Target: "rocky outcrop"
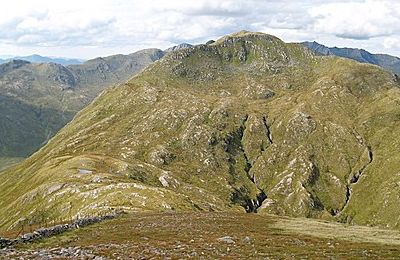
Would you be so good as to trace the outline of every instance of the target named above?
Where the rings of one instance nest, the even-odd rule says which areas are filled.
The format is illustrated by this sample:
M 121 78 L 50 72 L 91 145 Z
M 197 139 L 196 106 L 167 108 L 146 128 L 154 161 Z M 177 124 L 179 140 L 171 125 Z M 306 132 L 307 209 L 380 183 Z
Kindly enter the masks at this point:
M 165 50 L 165 52 L 171 52 L 184 49 L 193 47 L 193 45 L 186 43 L 181 43 L 181 44 L 171 47 Z
M 100 222 L 105 220 L 112 219 L 116 217 L 122 213 L 113 213 L 102 216 L 99 216 L 87 218 L 78 219 L 69 224 L 61 224 L 46 228 L 41 228 L 36 230 L 31 233 L 22 234 L 22 235 L 15 239 L 0 238 L 0 248 L 11 246 L 20 243 L 25 243 L 32 242 L 36 240 L 56 235 L 60 234 L 69 230 L 76 229 L 83 227 Z
M 150 163 L 157 165 L 162 165 L 169 164 L 175 157 L 174 155 L 163 146 L 160 145 L 156 147 L 149 153 L 148 159 Z
M 14 244 L 14 240 L 2 238 L 0 236 L 0 248 L 2 248 L 13 245 Z

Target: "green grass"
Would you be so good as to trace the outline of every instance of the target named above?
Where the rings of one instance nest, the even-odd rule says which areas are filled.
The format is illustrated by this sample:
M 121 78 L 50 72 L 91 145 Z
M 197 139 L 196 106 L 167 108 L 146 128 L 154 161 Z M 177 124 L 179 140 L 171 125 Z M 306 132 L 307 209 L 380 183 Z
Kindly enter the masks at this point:
M 24 158 L 20 157 L 0 157 L 0 171 L 6 170 L 5 169 L 17 164 L 17 163 L 21 162 Z

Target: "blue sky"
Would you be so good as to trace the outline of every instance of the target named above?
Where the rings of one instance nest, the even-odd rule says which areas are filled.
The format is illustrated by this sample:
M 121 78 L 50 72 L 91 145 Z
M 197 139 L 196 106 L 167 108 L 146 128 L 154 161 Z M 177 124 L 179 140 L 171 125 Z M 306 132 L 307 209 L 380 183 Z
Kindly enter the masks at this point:
M 42 55 L 84 58 L 90 58 L 120 53 L 130 53 L 143 48 L 155 47 L 163 49 L 179 43 L 186 42 L 195 44 L 218 38 L 226 34 L 241 30 L 259 31 L 275 35 L 285 41 L 294 42 L 315 40 L 323 44 L 330 46 L 363 48 L 375 53 L 385 53 L 400 56 L 400 1 L 391 0 L 341 1 L 313 1 L 307 0 L 295 1 L 231 0 L 168 0 L 148 0 L 144 1 L 132 0 L 98 0 L 94 1 L 76 0 L 63 1 L 47 0 L 15 0 L 2 2 L 0 13 L 0 55 L 26 55 L 37 53 Z

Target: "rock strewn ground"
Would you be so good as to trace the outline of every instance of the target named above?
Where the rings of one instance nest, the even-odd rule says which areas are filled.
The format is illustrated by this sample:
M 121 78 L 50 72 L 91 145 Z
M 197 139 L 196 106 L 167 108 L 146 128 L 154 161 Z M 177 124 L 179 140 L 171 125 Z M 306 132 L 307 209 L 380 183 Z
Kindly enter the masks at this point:
M 13 249 L 0 250 L 0 259 L 50 259 L 54 258 L 73 259 L 148 259 L 152 258 L 173 259 L 192 258 L 205 259 L 226 258 L 241 259 L 245 258 L 256 259 L 264 258 L 275 259 L 299 258 L 303 259 L 330 258 L 337 259 L 394 258 L 400 255 L 399 243 L 400 233 L 386 230 L 379 230 L 372 228 L 349 226 L 333 223 L 312 220 L 284 218 L 270 215 L 250 214 L 206 213 L 165 213 L 161 214 L 149 213 L 137 213 L 124 215 L 115 219 L 92 225 L 33 243 L 20 245 Z M 338 228 L 345 232 L 347 228 L 347 236 L 333 237 L 332 235 Z M 312 235 L 307 234 L 308 226 L 314 226 L 316 230 L 324 230 L 324 232 L 316 232 Z M 303 231 L 300 226 L 307 227 Z

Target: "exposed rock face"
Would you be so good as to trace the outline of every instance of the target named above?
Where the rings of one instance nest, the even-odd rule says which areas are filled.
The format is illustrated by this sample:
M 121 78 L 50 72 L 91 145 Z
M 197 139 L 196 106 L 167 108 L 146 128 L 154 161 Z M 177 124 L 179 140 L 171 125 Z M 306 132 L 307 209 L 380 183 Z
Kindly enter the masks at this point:
M 286 44 L 276 37 L 259 33 L 240 32 L 222 38 L 213 43 L 182 49 L 168 54 L 122 86 L 107 90 L 65 127 L 39 152 L 10 172 L 0 175 L 0 224 L 3 228 L 16 227 L 26 218 L 35 220 L 43 216 L 53 216 L 101 211 L 117 208 L 134 211 L 182 211 L 195 210 L 264 212 L 286 215 L 334 219 L 362 224 L 377 224 L 399 227 L 398 187 L 400 176 L 396 170 L 400 165 L 397 150 L 400 90 L 392 74 L 376 67 L 338 58 L 315 56 L 299 44 Z M 78 169 L 90 169 L 92 174 L 78 174 Z M 61 188 L 48 195 L 48 189 L 57 185 Z
M 149 162 L 155 165 L 162 165 L 170 163 L 175 157 L 172 153 L 171 153 L 163 146 L 156 146 L 149 154 Z
M 183 49 L 190 48 L 194 46 L 192 45 L 187 43 L 184 43 L 177 45 L 169 48 L 165 50 L 165 52 L 169 52 L 176 51 Z

